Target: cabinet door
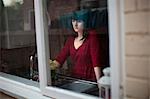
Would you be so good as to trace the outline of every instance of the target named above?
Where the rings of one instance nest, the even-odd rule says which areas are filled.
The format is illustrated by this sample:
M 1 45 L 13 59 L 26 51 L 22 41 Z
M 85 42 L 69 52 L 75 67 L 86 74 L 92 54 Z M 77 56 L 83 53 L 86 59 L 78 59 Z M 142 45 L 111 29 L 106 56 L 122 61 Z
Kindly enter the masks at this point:
M 25 1 L 22 5 L 17 5 L 13 7 L 4 7 L 2 10 L 2 14 L 0 15 L 4 16 L 2 18 L 3 21 L 2 22 L 4 30 L 2 32 L 2 48 L 10 49 L 15 48 L 19 48 L 23 47 L 32 46 L 35 44 L 35 35 L 34 18 L 34 12 L 33 7 L 31 4 L 29 8 L 25 3 L 30 1 Z
M 5 6 L 2 1 L 4 1 L 5 0 L 0 0 L 1 1 L 0 12 L 0 27 L 1 25 L 0 34 L 0 50 L 1 57 L 0 61 L 1 65 L 0 67 L 0 71 L 6 73 L 16 76 L 37 81 L 38 81 L 38 64 L 36 48 L 36 42 L 35 21 L 34 8 L 33 4 L 33 0 L 24 0 L 22 4 L 15 3 L 15 5 L 9 6 Z

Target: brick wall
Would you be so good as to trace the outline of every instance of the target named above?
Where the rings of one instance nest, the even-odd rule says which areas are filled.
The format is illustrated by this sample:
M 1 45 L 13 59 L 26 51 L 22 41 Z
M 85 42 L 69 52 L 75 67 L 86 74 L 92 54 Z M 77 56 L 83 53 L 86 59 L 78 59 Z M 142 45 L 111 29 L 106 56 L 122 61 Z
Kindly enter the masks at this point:
M 150 0 L 124 0 L 125 4 L 125 29 L 126 37 L 125 35 L 126 45 L 126 68 L 126 86 L 125 84 L 126 99 L 148 99 L 148 98 L 150 94 L 150 53 Z

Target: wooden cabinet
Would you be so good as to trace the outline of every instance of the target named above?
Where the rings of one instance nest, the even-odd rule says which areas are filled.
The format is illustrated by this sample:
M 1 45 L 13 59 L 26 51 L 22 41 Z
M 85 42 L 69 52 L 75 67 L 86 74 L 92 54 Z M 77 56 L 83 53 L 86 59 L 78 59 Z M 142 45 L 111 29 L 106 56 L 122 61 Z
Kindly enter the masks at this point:
M 1 40 L 1 48 L 11 49 L 14 48 L 19 48 L 24 47 L 31 46 L 35 45 L 35 30 L 34 23 L 35 25 L 34 18 L 34 14 L 33 7 L 28 7 L 29 9 L 25 6 L 26 2 L 22 5 L 16 8 L 7 7 L 3 7 L 3 9 L 1 9 L 1 20 L 0 20 L 2 28 L 3 28 L 1 32 L 0 30 Z

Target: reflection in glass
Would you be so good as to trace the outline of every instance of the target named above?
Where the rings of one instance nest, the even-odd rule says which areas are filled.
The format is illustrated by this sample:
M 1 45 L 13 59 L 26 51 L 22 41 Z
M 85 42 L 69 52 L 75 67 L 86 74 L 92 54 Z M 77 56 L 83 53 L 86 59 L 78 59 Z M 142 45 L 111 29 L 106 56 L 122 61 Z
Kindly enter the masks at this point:
M 0 0 L 0 45 L 0 56 L 1 54 L 0 61 L 0 71 L 5 73 L 21 77 L 32 80 L 37 81 L 38 81 L 38 69 L 37 58 L 36 47 L 35 30 L 34 11 L 33 0 L 21 0 L 15 3 L 11 2 L 2 2 L 5 1 L 9 1 L 7 0 Z M 9 0 L 11 1 L 13 0 Z
M 74 91 L 76 92 L 85 93 L 93 95 L 98 96 L 98 92 L 97 81 L 102 74 L 102 69 L 109 66 L 109 48 L 108 39 L 109 39 L 108 26 L 107 2 L 106 0 L 80 0 L 82 1 L 76 0 L 64 0 L 56 1 L 58 0 L 53 0 L 51 1 L 47 1 L 47 8 L 49 16 L 51 20 L 51 25 L 49 25 L 49 35 L 50 57 L 50 62 L 52 81 L 52 85 L 61 88 Z M 79 36 L 79 32 L 82 32 L 83 30 L 83 35 Z M 99 68 L 100 66 L 100 70 L 99 72 Z

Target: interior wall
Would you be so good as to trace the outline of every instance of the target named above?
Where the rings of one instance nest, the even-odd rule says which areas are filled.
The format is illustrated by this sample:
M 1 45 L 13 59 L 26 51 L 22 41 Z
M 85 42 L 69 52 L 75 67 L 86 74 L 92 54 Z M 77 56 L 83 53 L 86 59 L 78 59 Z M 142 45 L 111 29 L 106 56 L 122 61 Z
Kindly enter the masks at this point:
M 10 44 L 14 47 L 9 48 L 1 46 L 3 45 L 7 45 L 5 44 L 6 38 L 10 35 L 7 35 L 1 34 L 5 32 L 6 26 L 4 12 L 8 8 L 4 8 L 4 6 L 2 10 L 1 6 L 0 7 L 0 71 L 3 72 L 11 74 L 18 75 L 22 77 L 26 77 L 28 75 L 24 75 L 25 72 L 29 71 L 29 57 L 34 53 L 32 52 L 36 49 L 35 44 L 35 33 L 34 28 L 32 28 L 29 30 L 25 30 L 26 23 L 28 23 L 29 25 L 30 21 L 33 19 L 30 20 L 29 13 L 30 10 L 34 10 L 33 7 L 33 0 L 25 0 L 22 6 L 21 7 L 22 12 L 17 14 L 18 15 L 12 15 L 14 14 L 12 10 L 10 17 L 13 19 L 9 20 L 11 25 L 10 26 L 12 29 L 12 26 L 16 27 L 18 26 L 19 28 L 18 24 L 14 24 L 14 22 L 18 22 L 19 23 L 16 18 L 19 16 L 22 17 L 22 28 L 20 28 L 14 31 L 15 30 L 10 31 L 12 30 L 9 31 L 11 35 L 10 38 Z M 0 5 L 1 5 L 2 1 L 3 0 L 0 0 Z M 14 11 L 16 10 L 12 8 Z M 32 25 L 32 22 L 31 23 Z M 17 32 L 18 31 L 20 32 Z
M 58 20 L 60 16 L 75 10 L 77 8 L 78 0 L 68 0 L 70 1 L 66 0 L 52 0 L 48 2 L 48 11 L 51 21 L 51 26 L 49 28 L 49 40 L 50 54 L 50 58 L 53 59 L 54 59 L 59 52 L 60 50 L 63 46 L 65 42 L 65 38 L 66 40 L 65 36 L 67 36 L 69 34 L 67 30 L 63 30 L 58 27 L 59 26 L 58 21 Z M 67 1 L 67 5 L 66 3 Z

